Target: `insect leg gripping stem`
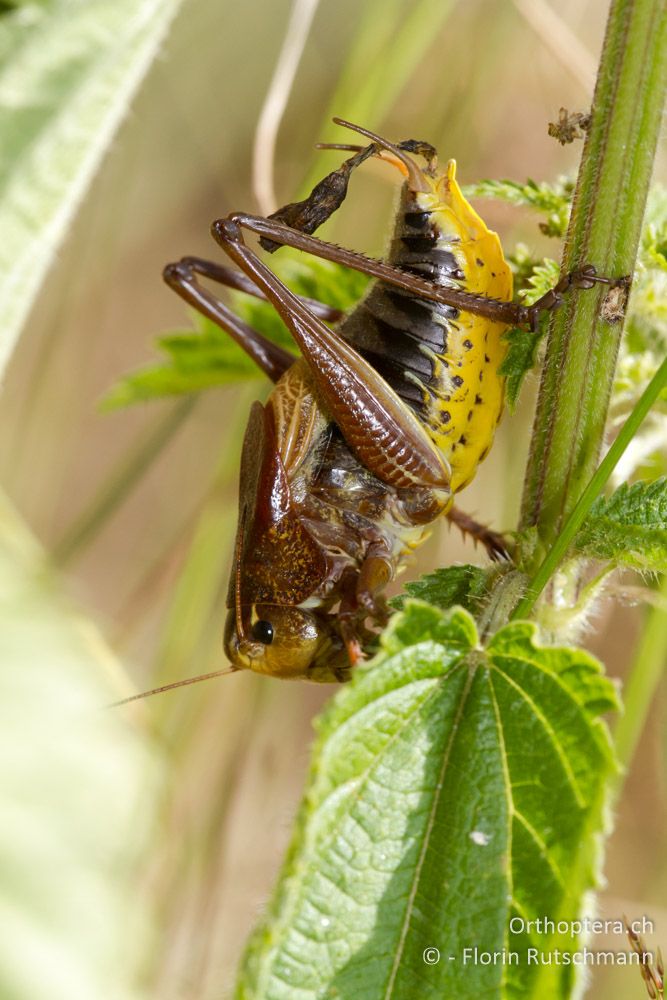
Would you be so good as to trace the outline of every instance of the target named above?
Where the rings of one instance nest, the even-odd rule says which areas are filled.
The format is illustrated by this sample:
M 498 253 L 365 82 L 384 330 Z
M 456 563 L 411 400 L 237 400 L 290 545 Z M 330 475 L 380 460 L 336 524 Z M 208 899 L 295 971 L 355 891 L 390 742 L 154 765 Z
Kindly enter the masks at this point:
M 626 276 L 616 279 L 605 277 L 597 274 L 595 265 L 587 264 L 564 275 L 554 287 L 548 291 L 530 307 L 521 307 L 524 314 L 524 321 L 522 325 L 527 325 L 534 333 L 537 329 L 540 316 L 543 312 L 550 312 L 562 305 L 566 293 L 576 289 L 584 290 L 593 288 L 595 284 L 602 284 L 613 287 L 622 286 L 629 287 L 631 279 Z
M 213 237 L 224 247 L 228 241 L 227 228 L 231 225 L 244 228 L 274 243 L 291 247 L 348 267 L 402 289 L 424 299 L 445 304 L 507 325 L 535 330 L 542 312 L 553 310 L 562 304 L 564 294 L 576 288 L 589 289 L 596 284 L 627 285 L 629 280 L 626 276 L 616 279 L 598 275 L 594 265 L 588 264 L 565 275 L 557 285 L 533 305 L 528 307 L 515 302 L 504 302 L 455 288 L 443 287 L 393 266 L 321 240 L 274 220 L 242 213 L 236 213 L 227 218 L 216 221 L 212 227 Z

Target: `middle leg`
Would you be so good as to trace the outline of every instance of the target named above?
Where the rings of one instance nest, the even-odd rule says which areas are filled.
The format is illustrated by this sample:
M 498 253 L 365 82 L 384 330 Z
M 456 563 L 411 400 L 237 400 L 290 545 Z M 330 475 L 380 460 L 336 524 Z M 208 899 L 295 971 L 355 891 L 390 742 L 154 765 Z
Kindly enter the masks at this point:
M 240 346 L 272 381 L 276 382 L 295 360 L 295 356 L 277 345 L 244 322 L 222 301 L 198 282 L 197 274 L 265 301 L 266 297 L 251 278 L 242 272 L 198 257 L 186 257 L 175 263 L 169 264 L 163 270 L 164 280 L 181 298 L 219 326 Z M 335 322 L 343 316 L 340 311 L 315 300 L 302 299 L 316 315 L 328 322 Z

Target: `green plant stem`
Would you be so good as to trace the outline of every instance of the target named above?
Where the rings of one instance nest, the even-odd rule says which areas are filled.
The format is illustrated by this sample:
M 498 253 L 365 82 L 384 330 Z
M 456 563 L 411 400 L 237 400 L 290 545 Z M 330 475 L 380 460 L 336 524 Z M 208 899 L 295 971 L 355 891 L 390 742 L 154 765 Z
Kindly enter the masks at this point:
M 69 528 L 52 549 L 52 561 L 61 567 L 71 562 L 75 557 L 94 537 L 101 527 L 125 499 L 187 418 L 196 402 L 197 396 L 187 398 L 172 408 L 165 418 L 161 419 L 121 460 L 108 479 L 99 489 L 89 505 Z
M 642 634 L 624 691 L 624 701 L 625 709 L 615 728 L 616 753 L 624 773 L 631 763 L 659 682 L 664 674 L 667 661 L 667 611 L 662 603 L 649 610 L 643 625 Z M 660 592 L 663 602 L 667 602 L 667 574 L 663 578 Z M 622 784 L 623 772 L 618 783 Z
M 513 619 L 524 618 L 529 614 L 536 600 L 557 568 L 573 541 L 595 499 L 602 491 L 615 467 L 653 405 L 667 384 L 667 357 L 663 362 L 645 390 L 602 461 L 584 490 L 557 538 L 529 584 L 526 593 L 512 615 Z
M 564 272 L 592 262 L 601 274 L 619 277 L 633 272 L 665 95 L 667 76 L 667 11 L 663 0 L 612 0 L 592 109 L 592 120 L 584 148 L 562 265 Z M 622 325 L 598 319 L 604 290 L 573 294 L 552 319 L 534 426 L 522 506 L 521 529 L 537 526 L 540 543 L 525 569 L 530 574 L 552 544 L 594 472 L 601 449 Z M 550 552 L 550 565 L 557 561 Z

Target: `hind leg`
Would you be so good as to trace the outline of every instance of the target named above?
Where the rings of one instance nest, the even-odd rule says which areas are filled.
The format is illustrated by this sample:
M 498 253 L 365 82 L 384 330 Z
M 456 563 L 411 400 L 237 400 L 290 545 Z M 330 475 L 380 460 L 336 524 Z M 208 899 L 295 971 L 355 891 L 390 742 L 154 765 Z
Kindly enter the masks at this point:
M 510 559 L 507 541 L 503 535 L 492 530 L 480 523 L 464 512 L 456 507 L 452 507 L 446 515 L 451 523 L 457 526 L 464 536 L 470 536 L 476 543 L 480 542 L 486 550 L 489 557 L 492 561 L 502 561 Z

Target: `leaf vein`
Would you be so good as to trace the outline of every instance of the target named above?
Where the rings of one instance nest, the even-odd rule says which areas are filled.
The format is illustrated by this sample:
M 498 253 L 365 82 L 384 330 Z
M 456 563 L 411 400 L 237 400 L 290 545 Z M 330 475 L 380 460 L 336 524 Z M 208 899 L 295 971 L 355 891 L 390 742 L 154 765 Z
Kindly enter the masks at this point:
M 458 728 L 471 688 L 476 670 L 469 670 L 466 685 L 462 691 L 460 700 L 452 726 L 439 775 L 425 833 L 416 867 L 399 939 L 384 997 L 384 1000 L 389 1000 L 393 993 L 393 988 L 400 965 L 420 879 L 421 872 L 429 845 L 435 821 L 435 817 L 443 787 L 450 756 L 458 732 Z
M 557 754 L 570 787 L 580 808 L 585 808 L 586 802 L 570 764 L 566 752 L 553 728 L 535 702 L 524 688 L 523 688 L 508 674 L 497 665 L 497 660 L 503 658 L 501 654 L 495 654 L 494 659 L 497 671 L 507 682 L 510 686 L 518 692 L 531 709 L 549 739 Z M 541 670 L 552 679 L 559 680 L 546 671 Z M 563 691 L 568 691 L 562 684 Z M 534 664 L 540 669 L 538 664 Z

